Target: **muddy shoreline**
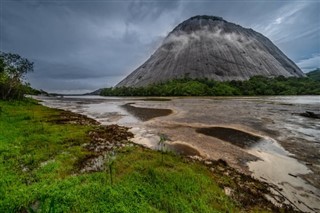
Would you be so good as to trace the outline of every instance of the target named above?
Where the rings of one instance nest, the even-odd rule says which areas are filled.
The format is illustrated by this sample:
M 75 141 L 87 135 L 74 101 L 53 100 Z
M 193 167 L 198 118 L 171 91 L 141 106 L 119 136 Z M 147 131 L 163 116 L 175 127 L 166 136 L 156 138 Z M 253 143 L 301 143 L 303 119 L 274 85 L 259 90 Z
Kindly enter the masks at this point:
M 140 98 L 123 98 L 95 99 L 91 100 L 83 98 L 44 101 L 44 105 L 61 108 L 84 114 L 99 121 L 104 124 L 114 123 L 131 127 L 130 131 L 135 134 L 133 141 L 154 149 L 159 139 L 158 134 L 163 133 L 169 137 L 168 143 L 184 143 L 196 148 L 203 159 L 216 161 L 221 159 L 243 174 L 252 175 L 261 181 L 277 187 L 285 196 L 291 199 L 285 203 L 295 206 L 306 212 L 319 212 L 319 187 L 320 161 L 317 153 L 320 147 L 316 140 L 318 123 L 292 114 L 307 110 L 314 111 L 319 110 L 320 102 L 306 104 L 304 99 L 302 103 L 292 98 L 267 98 L 251 97 L 249 98 L 174 98 L 170 100 L 161 101 L 154 98 L 150 101 Z M 230 128 L 261 137 L 265 141 L 251 144 L 252 148 L 237 146 L 221 138 L 199 133 L 196 129 L 213 128 Z M 280 178 L 272 175 L 276 170 L 270 173 L 260 172 L 257 168 L 269 166 L 271 170 L 273 164 L 264 164 L 270 156 L 275 161 L 282 162 L 285 169 Z M 154 112 L 158 109 L 172 110 L 172 112 L 162 116 L 156 116 L 146 119 L 138 117 L 147 108 Z M 122 107 L 127 104 L 133 107 L 129 111 Z M 112 113 L 117 118 L 109 120 Z M 131 111 L 140 110 L 140 114 Z M 257 162 L 257 165 L 251 164 L 248 162 Z M 288 162 L 291 166 L 285 166 Z
M 176 143 L 175 146 L 170 146 L 174 149 L 166 150 L 166 152 L 173 152 L 182 156 L 182 161 L 193 163 L 199 163 L 205 165 L 212 174 L 215 180 L 218 184 L 225 192 L 229 196 L 246 209 L 250 209 L 254 206 L 262 206 L 274 212 L 298 212 L 292 206 L 284 204 L 280 206 L 275 205 L 266 197 L 268 197 L 280 202 L 284 201 L 285 197 L 280 194 L 276 195 L 269 189 L 273 186 L 253 178 L 249 175 L 243 174 L 228 165 L 228 163 L 223 160 L 210 160 L 201 158 L 199 152 L 191 147 L 187 148 L 180 143 Z M 59 114 L 48 119 L 49 122 L 62 125 L 67 124 L 71 124 L 86 125 L 94 128 L 87 133 L 89 140 L 89 142 L 83 145 L 83 149 L 87 150 L 89 153 L 77 160 L 76 165 L 78 172 L 83 173 L 102 171 L 106 170 L 104 161 L 107 161 L 111 154 L 115 152 L 120 152 L 127 147 L 138 146 L 129 141 L 135 136 L 130 132 L 128 127 L 126 127 L 115 125 L 102 125 L 95 120 L 86 116 L 69 111 L 60 110 Z M 226 177 L 230 178 L 234 181 L 225 181 Z M 141 145 L 136 148 L 148 149 Z

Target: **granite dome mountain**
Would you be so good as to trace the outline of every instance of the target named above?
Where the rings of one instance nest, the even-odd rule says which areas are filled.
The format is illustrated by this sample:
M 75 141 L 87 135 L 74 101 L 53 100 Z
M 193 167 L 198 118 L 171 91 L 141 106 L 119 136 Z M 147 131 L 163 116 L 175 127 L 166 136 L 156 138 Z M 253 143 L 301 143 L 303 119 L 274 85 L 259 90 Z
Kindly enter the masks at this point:
M 300 77 L 305 76 L 296 64 L 292 61 L 266 37 L 255 31 L 227 21 L 220 17 L 212 16 L 195 16 L 183 22 L 173 29 L 164 40 L 162 44 L 149 59 L 115 86 L 138 87 L 163 82 L 173 79 L 184 78 L 213 79 L 218 81 L 237 80 L 245 80 L 257 75 L 268 76 L 277 76 L 282 75 L 286 77 L 293 76 Z

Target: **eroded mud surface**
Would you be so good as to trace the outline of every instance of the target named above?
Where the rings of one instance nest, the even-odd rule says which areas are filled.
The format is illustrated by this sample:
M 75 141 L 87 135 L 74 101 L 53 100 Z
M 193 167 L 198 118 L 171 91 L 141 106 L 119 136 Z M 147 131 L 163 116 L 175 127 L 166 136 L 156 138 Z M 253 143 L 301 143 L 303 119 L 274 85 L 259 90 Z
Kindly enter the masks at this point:
M 98 125 L 87 133 L 90 139 L 89 143 L 83 145 L 83 148 L 90 152 L 86 155 L 82 157 L 82 158 L 78 160 L 77 164 L 81 172 L 88 172 L 101 171 L 105 169 L 105 160 L 109 157 L 111 153 L 126 146 L 132 146 L 128 140 L 133 137 L 133 133 L 129 132 L 127 127 L 120 126 L 116 125 L 112 125 L 102 126 Z
M 199 133 L 209 136 L 217 138 L 224 141 L 229 142 L 234 145 L 238 146 L 242 148 L 248 148 L 258 143 L 261 138 L 252 134 L 242 131 L 235 129 L 223 127 L 209 127 L 207 128 L 200 128 L 196 129 L 196 132 Z
M 168 109 L 158 109 L 152 108 L 138 107 L 134 106 L 134 103 L 128 103 L 121 106 L 122 107 L 131 114 L 137 118 L 142 121 L 147 121 L 157 117 L 160 117 L 170 115 L 172 112 L 172 110 Z M 155 101 L 155 99 L 150 99 L 151 101 Z M 163 101 L 162 99 L 161 101 Z

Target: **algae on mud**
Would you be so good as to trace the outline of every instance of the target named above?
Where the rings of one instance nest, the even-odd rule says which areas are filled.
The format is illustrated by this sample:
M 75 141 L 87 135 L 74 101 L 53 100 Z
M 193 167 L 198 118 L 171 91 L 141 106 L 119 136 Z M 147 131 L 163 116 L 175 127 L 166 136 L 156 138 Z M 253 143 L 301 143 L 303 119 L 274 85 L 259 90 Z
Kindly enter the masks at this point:
M 216 212 L 237 211 L 248 212 L 261 211 L 272 212 L 281 210 L 267 201 L 263 195 L 266 191 L 265 185 L 247 176 L 243 176 L 223 163 L 212 161 L 209 167 L 173 154 L 166 153 L 162 163 L 160 153 L 124 142 L 130 135 L 126 133 L 126 128 L 117 126 L 101 127 L 93 120 L 86 117 L 69 112 L 43 107 L 32 101 L 20 102 L 1 102 L 0 137 L 0 172 L 2 176 L 0 180 L 0 212 L 50 211 L 61 212 L 161 212 Z M 96 156 L 109 150 L 100 147 L 107 142 L 112 145 L 112 149 L 117 153 L 114 168 L 114 183 L 111 187 L 108 181 L 109 174 L 101 168 L 94 172 L 81 172 L 82 163 L 92 156 Z M 233 192 L 229 198 L 223 191 L 224 187 L 230 187 Z M 113 144 L 130 144 L 119 146 Z

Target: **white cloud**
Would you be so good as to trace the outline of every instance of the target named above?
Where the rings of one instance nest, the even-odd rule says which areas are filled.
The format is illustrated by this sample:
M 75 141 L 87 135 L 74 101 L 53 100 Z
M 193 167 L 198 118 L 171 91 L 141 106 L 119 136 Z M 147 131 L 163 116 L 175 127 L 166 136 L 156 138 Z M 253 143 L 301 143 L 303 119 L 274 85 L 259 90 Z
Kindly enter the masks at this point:
M 281 24 L 283 20 L 283 17 L 280 17 L 276 19 L 275 22 L 277 24 Z
M 171 44 L 170 48 L 169 49 L 163 48 L 160 50 L 165 51 L 169 51 L 175 53 L 175 57 L 183 50 L 187 47 L 189 46 L 190 42 L 200 41 L 202 39 L 210 39 L 214 40 L 221 39 L 221 41 L 226 40 L 227 40 L 232 43 L 236 46 L 241 46 L 250 44 L 252 41 L 247 38 L 247 37 L 234 32 L 230 33 L 222 32 L 222 30 L 218 27 L 214 27 L 216 28 L 212 31 L 208 30 L 208 29 L 205 25 L 202 29 L 191 33 L 184 32 L 182 31 L 178 31 L 178 33 L 173 33 L 168 37 L 164 40 L 163 44 Z

